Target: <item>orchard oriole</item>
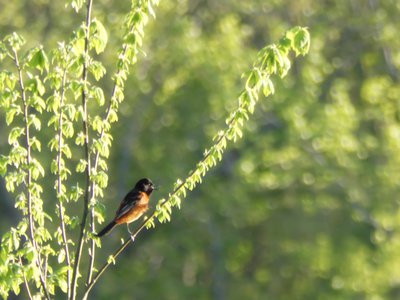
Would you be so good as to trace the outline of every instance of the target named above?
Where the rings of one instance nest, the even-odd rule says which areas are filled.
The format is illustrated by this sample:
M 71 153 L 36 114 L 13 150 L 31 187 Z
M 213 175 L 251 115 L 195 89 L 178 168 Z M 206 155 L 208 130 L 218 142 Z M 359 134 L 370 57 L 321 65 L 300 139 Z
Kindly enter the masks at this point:
M 129 233 L 131 234 L 128 224 L 135 221 L 139 218 L 146 212 L 148 208 L 149 198 L 154 189 L 156 189 L 151 180 L 146 178 L 143 178 L 137 182 L 134 188 L 123 198 L 114 218 L 104 229 L 99 232 L 96 236 L 100 237 L 108 233 L 117 225 L 126 223 Z

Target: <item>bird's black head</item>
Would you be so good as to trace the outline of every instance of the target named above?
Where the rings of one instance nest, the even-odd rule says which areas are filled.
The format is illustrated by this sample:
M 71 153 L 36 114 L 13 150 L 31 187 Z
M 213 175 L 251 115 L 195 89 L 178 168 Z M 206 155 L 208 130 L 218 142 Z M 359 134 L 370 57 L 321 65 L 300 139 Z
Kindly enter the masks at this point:
M 151 194 L 154 189 L 156 189 L 154 185 L 151 180 L 147 178 L 143 178 L 136 183 L 135 188 L 136 189 L 142 192 L 144 192 L 149 195 Z

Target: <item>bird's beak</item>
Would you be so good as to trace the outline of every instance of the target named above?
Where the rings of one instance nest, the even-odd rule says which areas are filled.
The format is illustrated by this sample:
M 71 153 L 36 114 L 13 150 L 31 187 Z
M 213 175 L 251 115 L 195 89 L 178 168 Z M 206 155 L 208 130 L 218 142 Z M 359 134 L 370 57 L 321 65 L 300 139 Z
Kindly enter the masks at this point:
M 153 190 L 158 190 L 159 188 L 159 186 L 153 186 L 155 185 L 152 186 Z

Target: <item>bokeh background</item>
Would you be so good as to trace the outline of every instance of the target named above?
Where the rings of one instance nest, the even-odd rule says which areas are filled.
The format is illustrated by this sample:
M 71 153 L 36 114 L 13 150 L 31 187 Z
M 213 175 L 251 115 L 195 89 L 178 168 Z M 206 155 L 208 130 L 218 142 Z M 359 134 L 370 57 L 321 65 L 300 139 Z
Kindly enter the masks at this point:
M 171 222 L 141 234 L 134 247 L 130 247 L 104 275 L 93 293 L 92 299 L 322 299 L 400 299 L 400 83 L 400 2 L 396 0 L 269 0 L 177 0 L 162 1 L 156 11 L 157 17 L 148 24 L 144 44 L 146 55 L 141 57 L 126 85 L 126 100 L 123 104 L 118 125 L 113 129 L 114 141 L 110 162 L 110 182 L 104 201 L 109 219 L 126 191 L 141 177 L 148 176 L 162 188 L 154 194 L 154 200 L 166 196 L 176 178 L 184 178 L 202 156 L 203 150 L 211 144 L 211 138 L 224 124 L 225 117 L 235 107 L 237 96 L 243 85 L 240 75 L 250 67 L 258 49 L 277 40 L 286 30 L 297 25 L 308 26 L 312 40 L 309 56 L 297 59 L 285 80 L 274 79 L 276 94 L 261 101 L 253 118 L 246 126 L 245 137 L 227 151 L 222 162 L 206 176 L 204 183 L 185 200 L 180 211 L 174 211 Z M 27 39 L 29 47 L 41 44 L 48 49 L 56 46 L 57 41 L 66 40 L 82 19 L 82 14 L 75 15 L 62 1 L 38 0 L 0 1 L 0 35 L 17 31 Z M 109 34 L 109 45 L 100 58 L 108 68 L 110 77 L 122 32 L 121 21 L 131 2 L 99 0 L 95 2 L 93 15 L 104 23 Z M 12 196 L 7 194 L 1 178 L 0 185 L 0 234 L 17 222 Z M 126 228 L 120 227 L 106 240 L 97 254 L 105 259 L 126 235 Z M 0 148 L 5 149 L 7 128 L 1 119 Z M 104 80 L 103 87 L 110 89 L 109 77 Z

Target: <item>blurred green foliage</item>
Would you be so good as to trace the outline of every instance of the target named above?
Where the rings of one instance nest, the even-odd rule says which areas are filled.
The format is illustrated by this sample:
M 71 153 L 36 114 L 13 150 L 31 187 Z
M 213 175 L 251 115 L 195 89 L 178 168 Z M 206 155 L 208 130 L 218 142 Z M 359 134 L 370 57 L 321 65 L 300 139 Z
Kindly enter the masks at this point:
M 222 164 L 208 175 L 199 189 L 189 195 L 181 210 L 173 213 L 172 222 L 143 233 L 103 277 L 93 293 L 94 299 L 190 299 L 396 299 L 400 298 L 399 217 L 400 120 L 399 93 L 400 41 L 398 37 L 400 4 L 396 1 L 312 1 L 308 0 L 240 1 L 179 0 L 161 2 L 157 10 L 157 19 L 149 24 L 144 45 L 146 56 L 141 57 L 126 87 L 126 96 L 119 122 L 113 133 L 115 142 L 111 152 L 110 184 L 104 199 L 108 217 L 112 217 L 120 199 L 138 178 L 148 176 L 162 188 L 154 196 L 165 197 L 176 178 L 185 176 L 200 158 L 210 139 L 223 124 L 226 114 L 232 110 L 242 85 L 239 74 L 248 69 L 258 48 L 279 38 L 285 30 L 295 25 L 307 26 L 313 38 L 309 55 L 297 61 L 284 81 L 275 80 L 277 93 L 265 101 L 247 126 L 244 139 L 226 154 Z M 26 1 L 1 1 L 0 26 L 2 36 L 16 30 L 31 43 L 36 42 L 51 46 L 71 32 L 79 18 L 70 14 L 62 2 L 44 0 Z M 108 50 L 102 59 L 110 62 L 120 34 L 120 20 L 128 6 L 124 1 L 95 1 L 94 15 L 110 28 Z M 1 186 L 1 232 L 16 220 L 12 219 L 12 202 Z M 106 257 L 126 231 L 121 227 L 105 240 L 99 255 Z M 7 128 L 0 127 L 0 136 L 6 136 Z

